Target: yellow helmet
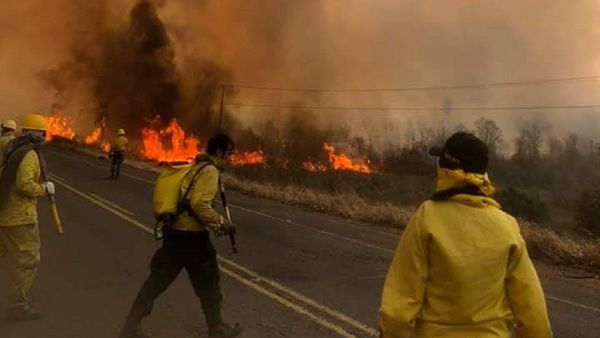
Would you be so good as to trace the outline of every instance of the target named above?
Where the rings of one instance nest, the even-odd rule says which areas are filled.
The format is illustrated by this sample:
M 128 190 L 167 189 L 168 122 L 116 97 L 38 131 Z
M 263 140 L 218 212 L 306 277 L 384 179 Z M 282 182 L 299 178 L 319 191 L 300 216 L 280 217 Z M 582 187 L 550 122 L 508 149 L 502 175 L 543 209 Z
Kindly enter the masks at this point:
M 125 129 L 118 129 L 117 134 L 118 135 L 124 135 L 126 134 L 124 130 Z
M 46 131 L 48 130 L 48 124 L 46 120 L 42 115 L 38 114 L 29 114 L 23 118 L 21 127 L 25 130 Z
M 1 125 L 2 128 L 12 130 L 16 130 L 17 128 L 16 122 L 13 120 L 5 120 Z

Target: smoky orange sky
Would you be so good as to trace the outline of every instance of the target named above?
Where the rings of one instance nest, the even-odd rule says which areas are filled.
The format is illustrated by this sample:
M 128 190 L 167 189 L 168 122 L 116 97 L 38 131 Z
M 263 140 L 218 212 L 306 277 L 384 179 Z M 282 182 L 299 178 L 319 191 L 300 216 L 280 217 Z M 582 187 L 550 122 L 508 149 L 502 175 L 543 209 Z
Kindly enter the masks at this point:
M 600 3 L 596 1 L 528 0 L 486 1 L 322 0 L 296 1 L 264 0 L 175 1 L 163 0 L 157 2 L 159 17 L 163 20 L 175 52 L 175 61 L 184 95 L 193 90 L 190 84 L 195 73 L 185 71 L 191 63 L 199 61 L 215 63 L 232 72 L 232 83 L 273 87 L 312 88 L 383 88 L 480 83 L 600 75 Z M 3 2 L 0 15 L 0 114 L 3 119 L 33 110 L 47 112 L 57 99 L 55 90 L 46 86 L 40 79 L 40 72 L 73 59 L 73 49 L 91 37 L 96 26 L 117 27 L 125 24 L 134 0 L 112 0 L 85 2 L 74 0 L 23 0 Z M 509 134 L 519 120 L 531 113 L 520 111 L 452 111 L 444 117 L 441 108 L 447 99 L 455 106 L 560 105 L 597 104 L 599 83 L 593 80 L 571 83 L 491 89 L 388 93 L 325 93 L 267 92 L 243 89 L 228 94 L 227 103 L 338 106 L 439 107 L 430 111 L 387 113 L 383 112 L 319 111 L 317 115 L 324 120 L 344 124 L 357 133 L 387 133 L 386 137 L 403 137 L 405 121 L 442 119 L 451 125 L 460 122 L 469 126 L 480 116 L 494 117 Z M 600 110 L 539 111 L 534 113 L 549 121 L 555 133 L 575 131 L 590 139 L 598 132 L 597 123 Z M 85 81 L 74 81 L 68 96 L 59 98 L 84 132 L 92 129 L 91 111 L 95 104 Z M 227 107 L 233 114 L 250 126 L 275 117 L 273 109 Z

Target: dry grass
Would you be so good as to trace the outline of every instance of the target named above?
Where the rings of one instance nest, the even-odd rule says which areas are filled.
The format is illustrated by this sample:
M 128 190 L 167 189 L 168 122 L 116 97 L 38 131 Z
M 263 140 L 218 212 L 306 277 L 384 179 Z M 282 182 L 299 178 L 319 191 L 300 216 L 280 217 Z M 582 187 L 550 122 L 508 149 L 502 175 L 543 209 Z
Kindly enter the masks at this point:
M 404 227 L 410 216 L 410 212 L 389 203 L 374 202 L 370 203 L 363 199 L 355 193 L 326 193 L 291 185 L 287 185 L 283 187 L 259 183 L 257 182 L 244 180 L 234 176 L 229 175 L 225 176 L 225 184 L 232 189 L 254 196 L 281 201 L 281 202 L 309 207 L 315 210 L 342 217 L 371 223 L 388 225 L 396 227 Z
M 582 268 L 589 271 L 600 273 L 600 240 L 596 239 L 591 240 L 567 238 L 560 236 L 553 231 L 528 222 L 521 222 L 522 234 L 526 241 L 529 252 L 533 258 L 554 264 Z

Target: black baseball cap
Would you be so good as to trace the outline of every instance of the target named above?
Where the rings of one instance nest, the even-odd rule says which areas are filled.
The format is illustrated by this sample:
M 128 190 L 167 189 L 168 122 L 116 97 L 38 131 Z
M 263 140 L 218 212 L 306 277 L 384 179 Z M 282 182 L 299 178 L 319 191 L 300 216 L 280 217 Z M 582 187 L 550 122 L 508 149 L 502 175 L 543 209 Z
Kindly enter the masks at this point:
M 487 171 L 487 167 L 489 160 L 487 145 L 480 139 L 471 133 L 463 132 L 457 132 L 449 137 L 443 146 L 435 146 L 430 149 L 429 154 L 439 158 L 438 164 L 441 168 L 452 169 L 462 169 L 466 172 L 483 174 Z

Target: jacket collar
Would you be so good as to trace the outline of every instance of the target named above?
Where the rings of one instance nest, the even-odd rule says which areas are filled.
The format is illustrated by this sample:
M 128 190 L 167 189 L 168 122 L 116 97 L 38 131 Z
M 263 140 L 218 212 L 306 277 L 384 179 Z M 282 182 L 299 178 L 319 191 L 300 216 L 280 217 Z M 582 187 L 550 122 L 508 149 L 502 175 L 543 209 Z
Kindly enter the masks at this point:
M 460 169 L 451 170 L 444 168 L 438 168 L 437 173 L 436 192 L 439 192 L 451 189 L 463 188 L 469 185 L 475 186 L 482 192 L 484 196 L 480 196 L 467 194 L 457 194 L 449 198 L 451 199 L 466 204 L 478 206 L 492 206 L 500 208 L 500 204 L 491 197 L 494 193 L 495 189 L 487 174 L 467 173 Z

